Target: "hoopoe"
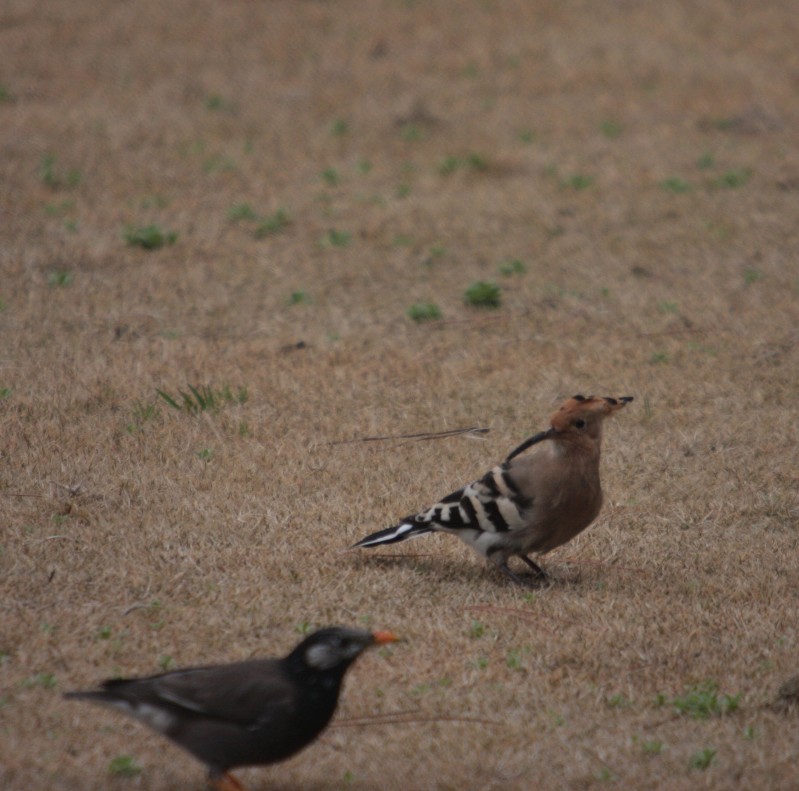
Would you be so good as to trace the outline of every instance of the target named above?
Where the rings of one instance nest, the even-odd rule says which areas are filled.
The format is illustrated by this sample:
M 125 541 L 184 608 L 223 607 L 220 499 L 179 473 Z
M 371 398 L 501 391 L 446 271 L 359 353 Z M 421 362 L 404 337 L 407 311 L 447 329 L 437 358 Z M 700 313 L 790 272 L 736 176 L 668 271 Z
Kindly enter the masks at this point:
M 547 575 L 527 554 L 544 554 L 569 541 L 591 524 L 600 511 L 603 499 L 599 471 L 603 420 L 633 401 L 633 396 L 617 398 L 576 395 L 569 399 L 552 415 L 549 428 L 528 439 L 509 454 L 503 463 L 495 467 L 479 479 L 453 492 L 425 511 L 404 518 L 398 524 L 365 537 L 350 548 L 364 548 L 403 541 L 436 531 L 455 534 L 479 554 L 490 561 L 515 582 L 524 585 L 529 584 L 508 567 L 508 559 L 516 555 L 532 569 L 538 581 Z M 533 453 L 521 457 L 524 450 L 537 445 Z

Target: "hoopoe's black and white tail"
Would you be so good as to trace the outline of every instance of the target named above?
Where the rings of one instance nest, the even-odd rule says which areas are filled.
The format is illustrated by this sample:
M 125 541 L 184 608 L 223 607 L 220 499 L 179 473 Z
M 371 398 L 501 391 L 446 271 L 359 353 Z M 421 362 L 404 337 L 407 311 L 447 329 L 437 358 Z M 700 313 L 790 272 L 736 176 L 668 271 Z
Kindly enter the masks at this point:
M 429 524 L 419 524 L 409 520 L 404 520 L 396 525 L 379 531 L 369 535 L 352 545 L 351 549 L 360 548 L 366 548 L 386 544 L 396 543 L 424 535 L 433 531 Z

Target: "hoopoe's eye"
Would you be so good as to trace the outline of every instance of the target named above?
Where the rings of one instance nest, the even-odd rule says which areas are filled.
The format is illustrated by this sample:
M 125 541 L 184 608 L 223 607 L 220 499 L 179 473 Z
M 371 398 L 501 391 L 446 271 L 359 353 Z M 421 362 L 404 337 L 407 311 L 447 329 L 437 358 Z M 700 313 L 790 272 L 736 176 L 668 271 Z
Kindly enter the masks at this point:
M 585 420 L 581 419 L 577 419 L 573 424 L 576 428 L 580 429 L 584 428 L 586 424 Z

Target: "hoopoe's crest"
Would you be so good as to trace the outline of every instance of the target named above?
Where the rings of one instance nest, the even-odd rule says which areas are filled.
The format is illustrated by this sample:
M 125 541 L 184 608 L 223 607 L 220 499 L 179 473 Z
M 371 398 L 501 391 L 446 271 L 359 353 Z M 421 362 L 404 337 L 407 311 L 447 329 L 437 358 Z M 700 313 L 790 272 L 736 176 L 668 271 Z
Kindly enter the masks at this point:
M 552 416 L 550 420 L 551 426 L 558 431 L 564 431 L 570 424 L 575 425 L 580 419 L 587 420 L 607 417 L 625 406 L 634 399 L 630 396 L 625 396 L 618 399 L 606 396 L 604 397 L 576 395 L 564 402 L 561 406 Z

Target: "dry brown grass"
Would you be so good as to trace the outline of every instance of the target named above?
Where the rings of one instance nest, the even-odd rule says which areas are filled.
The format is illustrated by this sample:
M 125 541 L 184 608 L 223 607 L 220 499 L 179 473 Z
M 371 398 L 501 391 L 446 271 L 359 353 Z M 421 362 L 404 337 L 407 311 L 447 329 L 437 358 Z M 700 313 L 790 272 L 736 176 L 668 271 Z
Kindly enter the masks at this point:
M 112 675 L 152 673 L 164 655 L 181 666 L 283 652 L 299 639 L 300 624 L 368 623 L 402 632 L 408 643 L 364 658 L 348 678 L 341 718 L 416 710 L 419 723 L 337 727 L 287 765 L 242 773 L 254 789 L 796 788 L 797 718 L 767 707 L 783 680 L 797 672 L 797 487 L 799 85 L 799 20 L 792 3 L 382 2 L 8 2 L 0 10 L 1 263 L 0 472 L 0 784 L 6 789 L 201 788 L 199 765 L 131 721 L 60 699 L 60 693 Z M 545 561 L 557 584 L 532 596 L 507 584 L 453 538 L 435 537 L 396 548 L 397 559 L 339 554 L 341 547 L 476 476 L 540 426 L 558 400 L 580 390 L 637 397 L 607 431 L 603 468 L 607 505 L 593 528 Z M 734 714 L 694 721 L 654 702 L 708 679 L 742 700 Z M 190 384 L 247 388 L 248 400 L 199 417 L 177 412 L 156 396 Z M 490 425 L 487 439 L 329 444 L 336 439 Z M 280 233 L 256 239 L 253 222 L 228 220 L 228 208 L 246 202 L 262 216 L 286 208 L 292 223 Z M 124 245 L 123 226 L 151 223 L 179 233 L 176 244 L 150 252 Z M 496 278 L 504 288 L 500 312 L 464 308 L 460 297 L 471 281 Z M 420 300 L 439 303 L 444 321 L 414 325 L 404 311 Z M 134 779 L 109 777 L 109 761 L 120 753 L 133 755 L 144 770 Z M 441 161 L 475 153 L 487 166 L 441 175 Z M 527 273 L 504 279 L 496 270 L 507 257 L 525 261 Z M 706 747 L 718 751 L 709 769 L 690 768 L 691 756 Z M 319 245 L 330 228 L 353 234 L 347 247 Z M 692 185 L 684 194 L 659 186 L 676 177 Z M 48 185 L 39 174 L 45 156 L 56 155 Z M 575 174 L 595 179 L 586 190 L 567 185 Z M 718 186 L 728 173 L 744 174 L 741 186 Z M 330 167 L 341 176 L 332 187 L 319 174 Z M 311 304 L 286 304 L 300 290 Z

